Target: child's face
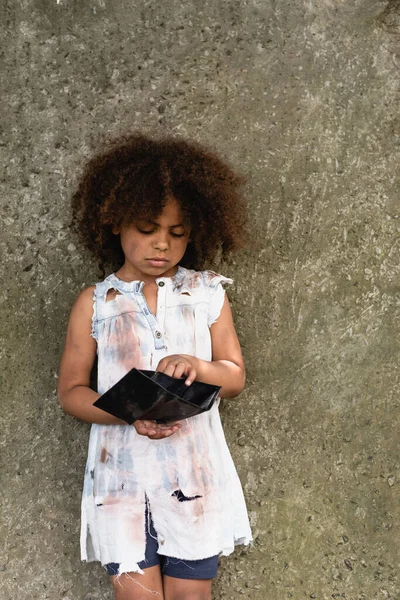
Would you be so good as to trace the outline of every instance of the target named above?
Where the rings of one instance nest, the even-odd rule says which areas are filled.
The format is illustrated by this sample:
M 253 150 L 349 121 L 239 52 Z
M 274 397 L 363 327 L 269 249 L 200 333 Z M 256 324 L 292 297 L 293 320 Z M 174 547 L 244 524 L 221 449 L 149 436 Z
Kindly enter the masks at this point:
M 119 228 L 113 228 L 113 234 L 120 234 L 120 241 L 125 257 L 125 263 L 118 273 L 120 277 L 126 280 L 147 280 L 163 276 L 168 277 L 176 273 L 177 265 L 184 255 L 189 241 L 190 231 L 188 227 L 184 225 L 184 220 L 180 205 L 175 199 L 169 199 L 161 214 L 150 222 L 141 220 L 127 225 L 122 224 Z

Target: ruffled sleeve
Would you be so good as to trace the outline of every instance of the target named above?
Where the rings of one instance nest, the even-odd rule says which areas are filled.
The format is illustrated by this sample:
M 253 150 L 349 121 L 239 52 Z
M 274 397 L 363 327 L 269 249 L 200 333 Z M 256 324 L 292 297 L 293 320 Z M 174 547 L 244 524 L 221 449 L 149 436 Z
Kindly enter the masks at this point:
M 224 286 L 232 284 L 233 280 L 211 271 L 204 271 L 203 273 L 204 283 L 209 295 L 209 306 L 207 323 L 209 328 L 216 322 L 221 312 L 225 298 L 225 291 Z
M 97 310 L 97 306 L 96 287 L 93 292 L 93 309 L 91 327 L 91 337 L 98 341 L 98 329 Z

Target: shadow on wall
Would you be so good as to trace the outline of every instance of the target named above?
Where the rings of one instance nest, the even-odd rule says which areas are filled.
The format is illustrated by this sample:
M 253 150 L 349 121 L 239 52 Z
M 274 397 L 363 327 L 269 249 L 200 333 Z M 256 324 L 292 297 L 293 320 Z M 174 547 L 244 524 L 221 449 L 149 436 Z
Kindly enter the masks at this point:
M 378 18 L 379 21 L 386 30 L 390 33 L 396 34 L 400 34 L 400 0 L 388 0 L 387 5 L 381 14 Z M 400 46 L 398 51 L 400 54 Z

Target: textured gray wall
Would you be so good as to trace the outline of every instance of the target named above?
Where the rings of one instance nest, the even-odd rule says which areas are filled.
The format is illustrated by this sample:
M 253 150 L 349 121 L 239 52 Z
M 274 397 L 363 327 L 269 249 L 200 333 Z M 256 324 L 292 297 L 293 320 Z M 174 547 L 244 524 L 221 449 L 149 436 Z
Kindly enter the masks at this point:
M 3 124 L 0 133 L 3 267 L 1 439 L 1 490 L 4 519 L 0 547 L 1 599 L 110 600 L 107 576 L 98 565 L 80 565 L 78 548 L 79 506 L 89 427 L 62 414 L 56 400 L 56 377 L 68 312 L 79 289 L 97 279 L 96 267 L 68 232 L 69 200 L 82 164 L 104 137 L 129 129 L 178 133 L 211 145 L 249 177 L 248 194 L 255 244 L 225 271 L 237 280 L 231 296 L 248 369 L 248 387 L 239 400 L 223 403 L 223 418 L 228 440 L 244 486 L 255 535 L 255 546 L 223 560 L 214 598 L 303 599 L 400 599 L 399 563 L 400 477 L 398 351 L 399 287 L 400 2 L 371 0 L 164 0 L 1 0 Z

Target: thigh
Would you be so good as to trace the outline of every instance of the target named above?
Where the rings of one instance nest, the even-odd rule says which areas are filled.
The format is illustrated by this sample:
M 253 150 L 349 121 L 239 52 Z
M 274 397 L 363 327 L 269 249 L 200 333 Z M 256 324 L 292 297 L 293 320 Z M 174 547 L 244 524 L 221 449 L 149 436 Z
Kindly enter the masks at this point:
M 206 559 L 191 561 L 186 561 L 168 557 L 162 557 L 162 570 L 164 586 L 164 594 L 165 600 L 211 600 L 211 590 L 212 580 L 216 577 L 218 568 L 218 556 L 214 556 Z
M 204 559 L 196 560 L 184 560 L 161 555 L 160 557 L 161 571 L 164 578 L 166 577 L 185 580 L 212 580 L 217 576 L 218 566 L 218 555 Z
M 164 600 L 211 600 L 211 591 L 212 579 L 205 580 L 205 579 L 198 580 L 192 579 L 182 579 L 165 575 L 163 576 L 164 585 Z
M 162 575 L 161 574 L 160 566 L 156 565 L 145 569 L 143 574 L 137 573 L 125 573 L 111 577 L 111 581 L 113 586 L 115 600 L 150 600 L 155 597 L 159 600 L 164 600 Z

